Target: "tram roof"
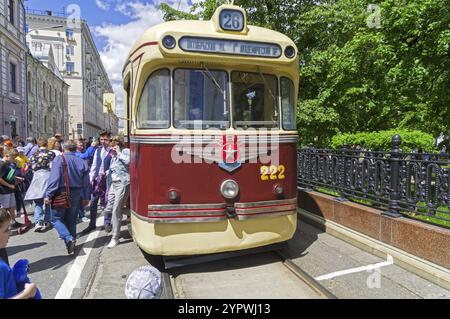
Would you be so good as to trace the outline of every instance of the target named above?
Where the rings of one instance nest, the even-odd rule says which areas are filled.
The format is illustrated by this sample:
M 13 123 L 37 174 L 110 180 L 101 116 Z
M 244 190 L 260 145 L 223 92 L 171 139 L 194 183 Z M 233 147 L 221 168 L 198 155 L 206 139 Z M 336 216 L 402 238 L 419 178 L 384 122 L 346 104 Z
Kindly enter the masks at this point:
M 190 20 L 181 20 L 179 21 L 172 21 L 161 23 L 146 30 L 133 46 L 129 52 L 128 57 L 129 58 L 144 44 L 150 42 L 160 42 L 163 36 L 171 33 L 180 34 L 191 36 L 208 37 L 220 39 L 228 39 L 250 41 L 264 42 L 277 44 L 282 43 L 288 43 L 295 47 L 295 45 L 291 39 L 282 33 L 269 29 L 251 25 L 247 25 L 248 32 L 244 34 L 231 32 L 219 32 L 216 30 L 214 22 L 210 20 L 206 21 Z

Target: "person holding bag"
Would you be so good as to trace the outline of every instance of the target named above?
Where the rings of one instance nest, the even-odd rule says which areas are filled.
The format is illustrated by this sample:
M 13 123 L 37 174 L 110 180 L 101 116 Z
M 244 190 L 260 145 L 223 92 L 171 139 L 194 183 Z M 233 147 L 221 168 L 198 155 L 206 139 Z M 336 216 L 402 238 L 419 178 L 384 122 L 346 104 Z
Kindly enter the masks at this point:
M 70 140 L 64 144 L 64 153 L 53 160 L 45 198 L 45 203 L 51 205 L 53 213 L 52 223 L 59 235 L 64 240 L 69 256 L 75 252 L 76 236 L 76 223 L 80 197 L 83 197 L 83 206 L 87 206 L 89 203 L 90 192 L 89 169 L 85 161 L 77 157 L 75 153 L 77 145 L 74 141 Z
M 47 140 L 44 138 L 39 138 L 38 143 L 39 148 L 30 159 L 33 176 L 29 187 L 26 193 L 24 200 L 30 202 L 34 201 L 36 205 L 34 214 L 35 220 L 35 232 L 41 232 L 51 228 L 51 211 L 49 205 L 44 205 L 44 201 L 45 193 L 50 175 L 50 163 L 55 157 L 54 153 L 47 149 Z

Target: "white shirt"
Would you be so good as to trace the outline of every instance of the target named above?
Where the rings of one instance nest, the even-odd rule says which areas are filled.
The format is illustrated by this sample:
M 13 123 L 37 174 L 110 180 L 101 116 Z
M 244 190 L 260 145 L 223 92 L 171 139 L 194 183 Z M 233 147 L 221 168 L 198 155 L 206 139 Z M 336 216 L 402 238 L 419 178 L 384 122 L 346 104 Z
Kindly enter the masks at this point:
M 89 175 L 90 177 L 90 182 L 92 183 L 94 179 L 95 172 L 97 168 L 97 159 L 98 149 L 97 149 L 94 154 L 94 156 L 91 168 Z M 109 147 L 106 148 L 106 149 L 102 147 L 101 154 L 100 153 L 101 158 L 101 162 L 100 166 L 99 173 L 105 173 L 104 170 L 104 160 L 108 154 L 111 148 Z

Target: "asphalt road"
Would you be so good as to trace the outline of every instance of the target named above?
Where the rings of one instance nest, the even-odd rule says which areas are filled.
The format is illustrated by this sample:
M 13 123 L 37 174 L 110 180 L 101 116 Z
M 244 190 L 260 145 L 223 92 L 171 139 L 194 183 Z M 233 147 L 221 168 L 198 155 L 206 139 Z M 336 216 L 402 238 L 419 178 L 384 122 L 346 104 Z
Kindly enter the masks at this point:
M 32 282 L 35 282 L 40 290 L 43 298 L 52 299 L 56 297 L 63 298 L 83 298 L 89 281 L 97 266 L 100 253 L 109 241 L 110 236 L 105 233 L 100 226 L 98 230 L 88 235 L 81 236 L 77 240 L 77 247 L 74 255 L 69 256 L 63 241 L 59 239 L 57 232 L 53 229 L 43 233 L 37 233 L 31 230 L 24 234 L 12 236 L 9 241 L 7 248 L 11 267 L 19 259 L 28 259 L 30 263 L 29 276 Z M 77 232 L 80 236 L 81 232 L 88 226 L 88 223 L 79 223 L 77 226 Z M 102 218 L 97 219 L 97 225 L 101 225 Z M 29 218 L 34 221 L 33 212 Z M 18 221 L 24 221 L 22 216 Z

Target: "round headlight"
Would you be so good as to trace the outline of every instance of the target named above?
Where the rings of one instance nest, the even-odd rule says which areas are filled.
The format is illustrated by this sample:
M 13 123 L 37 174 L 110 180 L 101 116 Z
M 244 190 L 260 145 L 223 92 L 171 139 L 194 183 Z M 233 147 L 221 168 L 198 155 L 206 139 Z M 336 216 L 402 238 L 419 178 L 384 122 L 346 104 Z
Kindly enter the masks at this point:
M 175 38 L 169 35 L 164 37 L 162 42 L 165 48 L 170 49 L 171 49 L 175 48 L 176 44 L 176 42 Z
M 238 195 L 239 191 L 239 187 L 237 183 L 235 181 L 231 180 L 227 180 L 223 182 L 220 189 L 222 194 L 225 198 L 230 199 L 234 198 Z
M 284 52 L 286 57 L 289 58 L 294 58 L 296 54 L 295 49 L 293 46 L 289 46 L 287 47 L 286 47 Z

